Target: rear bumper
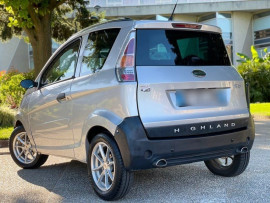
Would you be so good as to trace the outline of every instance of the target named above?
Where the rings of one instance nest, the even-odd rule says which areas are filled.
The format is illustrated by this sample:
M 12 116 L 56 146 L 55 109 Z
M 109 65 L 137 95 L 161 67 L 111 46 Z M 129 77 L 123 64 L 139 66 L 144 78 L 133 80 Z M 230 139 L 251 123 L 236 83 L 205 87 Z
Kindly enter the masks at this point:
M 164 158 L 167 162 L 167 166 L 171 166 L 181 164 L 207 160 L 233 155 L 240 153 L 239 151 L 242 147 L 246 147 L 250 150 L 253 144 L 255 136 L 255 132 L 253 119 L 250 117 L 247 128 L 238 131 L 221 134 L 219 132 L 217 135 L 184 137 L 180 138 L 152 140 L 148 139 L 139 117 L 130 117 L 125 119 L 117 128 L 115 134 L 115 138 L 121 153 L 125 166 L 127 170 L 137 170 L 155 168 L 155 163 L 159 160 Z

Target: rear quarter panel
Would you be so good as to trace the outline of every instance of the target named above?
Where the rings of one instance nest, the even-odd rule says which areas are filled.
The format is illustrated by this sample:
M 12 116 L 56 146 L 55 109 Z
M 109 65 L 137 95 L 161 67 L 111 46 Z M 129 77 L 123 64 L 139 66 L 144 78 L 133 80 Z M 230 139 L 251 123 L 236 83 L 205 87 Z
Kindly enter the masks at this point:
M 136 98 L 137 84 L 136 82 L 129 83 L 123 85 L 118 83 L 115 79 L 115 73 L 114 69 L 111 69 L 98 72 L 94 75 L 75 79 L 71 89 L 71 95 L 73 104 L 72 115 L 72 122 L 74 137 L 74 141 L 76 148 L 74 150 L 76 159 L 86 162 L 86 137 L 89 130 L 95 126 L 101 126 L 107 129 L 113 135 L 118 124 L 120 124 L 125 117 L 136 116 L 138 115 Z

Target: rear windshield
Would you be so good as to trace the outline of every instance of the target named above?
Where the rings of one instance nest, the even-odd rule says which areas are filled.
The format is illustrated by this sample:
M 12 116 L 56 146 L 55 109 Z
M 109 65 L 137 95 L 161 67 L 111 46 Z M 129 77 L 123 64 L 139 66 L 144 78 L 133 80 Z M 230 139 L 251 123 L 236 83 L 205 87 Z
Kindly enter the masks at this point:
M 230 61 L 223 42 L 222 38 L 220 34 L 196 31 L 170 30 L 137 30 L 136 63 L 137 66 L 207 66 L 225 66 L 230 65 Z

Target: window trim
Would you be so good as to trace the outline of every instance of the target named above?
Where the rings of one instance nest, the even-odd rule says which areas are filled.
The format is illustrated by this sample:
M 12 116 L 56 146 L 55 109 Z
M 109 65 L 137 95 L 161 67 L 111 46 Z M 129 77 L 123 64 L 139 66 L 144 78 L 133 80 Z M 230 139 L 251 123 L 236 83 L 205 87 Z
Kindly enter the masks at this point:
M 69 80 L 75 78 L 75 75 L 77 67 L 80 54 L 80 52 L 82 44 L 82 39 L 83 38 L 79 37 L 72 40 L 59 49 L 55 55 L 53 55 L 53 57 L 50 61 L 48 65 L 44 68 L 38 82 L 38 86 L 37 89 L 40 89 L 44 87 L 48 87 L 48 86 L 52 85 Z M 56 60 L 57 60 L 59 55 L 62 54 L 62 51 L 72 44 L 77 42 L 78 40 L 79 42 L 79 44 L 78 55 L 75 67 L 74 72 L 72 77 L 57 81 L 44 85 L 41 84 L 41 79 L 42 81 L 43 76 L 46 72 L 51 66 L 55 61 Z
M 118 29 L 119 31 L 109 52 L 107 57 L 102 66 L 98 72 L 103 71 L 102 70 L 103 68 L 107 61 L 107 60 L 109 57 L 117 39 L 118 38 L 121 31 L 121 28 L 119 27 L 112 27 L 108 28 L 95 30 L 92 31 L 87 34 L 86 35 L 86 42 L 84 43 L 84 47 L 82 49 L 82 57 L 80 61 L 79 73 L 79 77 L 88 76 L 92 75 L 96 73 L 97 73 L 97 72 L 93 73 L 93 72 L 89 74 L 81 75 L 82 73 L 82 62 L 84 54 L 85 49 L 87 44 L 88 44 L 88 40 L 90 35 L 91 34 L 95 32 L 101 32 L 99 31 L 109 30 Z

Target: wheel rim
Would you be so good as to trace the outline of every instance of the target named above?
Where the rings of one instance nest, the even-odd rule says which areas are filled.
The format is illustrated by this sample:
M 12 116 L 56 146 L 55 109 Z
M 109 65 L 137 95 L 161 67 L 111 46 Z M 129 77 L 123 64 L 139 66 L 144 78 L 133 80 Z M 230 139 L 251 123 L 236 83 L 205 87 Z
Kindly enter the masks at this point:
M 226 157 L 223 157 L 216 159 L 216 162 L 219 162 L 217 163 L 223 167 L 227 167 L 231 166 L 234 160 L 234 156 L 230 156 Z
M 29 138 L 26 132 L 22 132 L 22 133 L 17 134 L 13 142 L 13 150 L 14 154 L 18 161 L 19 161 L 24 164 L 29 164 L 35 161 L 37 154 L 31 143 Z
M 108 145 L 103 142 L 98 142 L 94 147 L 92 151 L 91 158 L 91 170 L 94 181 L 98 188 L 103 191 L 108 191 L 111 187 L 113 183 L 115 175 L 115 169 L 114 156 L 111 149 Z

